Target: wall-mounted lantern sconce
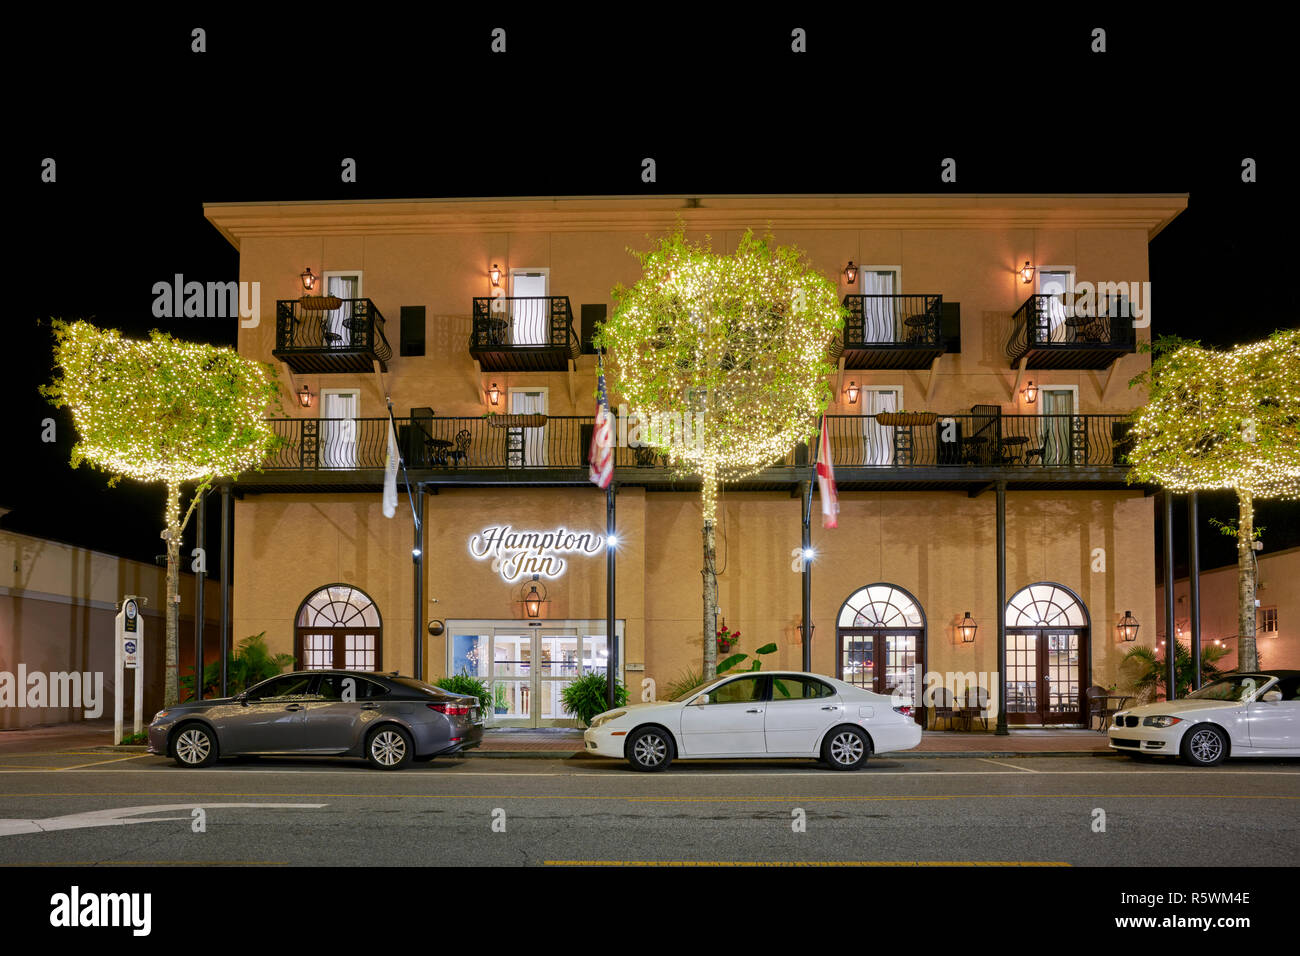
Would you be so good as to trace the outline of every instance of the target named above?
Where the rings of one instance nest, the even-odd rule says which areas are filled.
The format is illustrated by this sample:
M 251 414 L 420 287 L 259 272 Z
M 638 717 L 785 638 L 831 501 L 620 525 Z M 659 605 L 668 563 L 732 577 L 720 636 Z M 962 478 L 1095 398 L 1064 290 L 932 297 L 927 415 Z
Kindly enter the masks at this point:
M 304 291 L 304 293 L 312 293 L 318 277 L 313 274 L 311 269 L 308 266 L 305 271 L 300 276 Z
M 1136 640 L 1137 634 L 1140 626 L 1138 621 L 1132 616 L 1131 611 L 1126 610 L 1124 618 L 1119 623 L 1118 628 L 1123 641 L 1128 642 L 1132 642 Z
M 1029 260 L 1026 260 L 1024 266 L 1018 271 L 1023 284 L 1028 284 L 1032 282 L 1034 277 L 1035 269 L 1031 264 Z
M 523 587 L 529 589 L 525 593 L 521 588 L 521 598 L 527 617 L 531 619 L 539 619 L 543 605 L 549 603 L 545 584 L 541 584 L 541 592 L 538 591 L 539 582 L 539 575 L 534 574 L 532 582 Z
M 848 397 L 848 401 L 850 405 L 854 405 L 857 403 L 859 394 L 859 387 L 855 381 L 851 381 L 846 389 L 846 393 Z
M 313 402 L 314 396 L 307 385 L 304 385 L 297 394 L 300 405 L 304 408 L 310 408 Z
M 1030 380 L 1022 390 L 1021 394 L 1026 404 L 1030 405 L 1035 404 L 1038 392 L 1038 387 Z
M 489 274 L 492 287 L 499 287 L 500 284 L 501 270 L 498 264 L 494 263 L 491 268 Z
M 977 629 L 977 624 L 971 617 L 970 612 L 966 610 L 963 620 L 958 624 L 957 629 L 961 636 L 962 642 L 968 644 L 974 642 Z
M 859 269 L 851 259 L 843 271 L 843 274 L 846 285 L 851 287 L 855 287 L 857 282 Z
M 494 407 L 499 405 L 500 391 L 496 383 L 494 381 L 487 391 L 490 404 Z

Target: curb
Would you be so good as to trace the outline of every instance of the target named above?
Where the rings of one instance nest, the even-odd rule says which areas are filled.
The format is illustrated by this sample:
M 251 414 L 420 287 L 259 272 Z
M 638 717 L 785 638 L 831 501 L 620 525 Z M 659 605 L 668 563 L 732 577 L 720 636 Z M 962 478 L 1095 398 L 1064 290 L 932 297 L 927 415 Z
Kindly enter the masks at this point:
M 1113 757 L 1114 752 L 1108 751 L 1056 751 L 1024 752 L 1004 751 L 900 753 L 891 753 L 877 757 L 873 755 L 872 759 L 923 759 L 965 757 L 1030 758 L 1053 757 Z M 564 752 L 560 751 L 490 751 L 476 750 L 462 754 L 465 758 L 550 759 L 566 759 L 589 756 L 585 751 Z M 745 759 L 761 760 L 768 759 L 759 754 Z M 774 759 L 802 759 L 798 758 L 769 758 Z M 594 758 L 590 759 L 615 759 L 615 758 Z

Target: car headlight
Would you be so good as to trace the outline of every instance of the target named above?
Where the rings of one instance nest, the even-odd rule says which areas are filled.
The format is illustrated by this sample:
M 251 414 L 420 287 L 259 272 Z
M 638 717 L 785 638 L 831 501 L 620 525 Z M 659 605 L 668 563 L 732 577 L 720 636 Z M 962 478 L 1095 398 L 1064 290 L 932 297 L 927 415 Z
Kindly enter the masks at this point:
M 165 717 L 169 714 L 169 711 L 164 709 L 165 710 L 161 710 L 155 714 L 151 722 L 156 722 Z
M 613 711 L 600 715 L 593 719 L 590 728 L 594 729 L 605 723 L 623 716 L 627 713 L 624 709 L 619 711 Z
M 1182 718 L 1168 715 L 1160 715 L 1156 716 L 1149 716 L 1143 719 L 1143 726 L 1160 728 L 1164 728 L 1172 726 L 1182 721 Z

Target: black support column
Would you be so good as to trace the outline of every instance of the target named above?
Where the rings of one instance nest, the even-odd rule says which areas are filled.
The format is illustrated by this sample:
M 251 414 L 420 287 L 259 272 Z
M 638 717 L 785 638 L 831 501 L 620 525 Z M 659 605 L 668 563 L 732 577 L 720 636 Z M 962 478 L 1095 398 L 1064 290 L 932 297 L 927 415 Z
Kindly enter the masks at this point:
M 414 645 L 413 649 L 414 677 L 418 680 L 424 680 L 424 671 L 423 648 L 424 638 L 423 537 L 425 502 L 425 491 L 423 483 L 418 483 L 415 488 L 416 492 L 414 507 L 414 541 L 412 550 L 414 582 Z
M 1167 689 L 1166 700 L 1176 700 L 1176 636 L 1174 582 L 1173 506 L 1173 495 L 1168 489 L 1164 493 L 1164 516 L 1163 520 L 1165 616 L 1166 645 L 1165 650 L 1167 667 L 1166 674 Z
M 616 553 L 617 549 L 615 487 L 612 482 L 606 490 L 606 541 L 607 563 L 606 628 L 608 656 L 607 661 L 607 706 L 611 710 L 617 706 L 616 690 L 618 677 L 619 660 L 616 624 Z
M 997 623 L 997 663 L 998 685 L 997 690 L 998 708 L 995 735 L 1009 735 L 1007 720 L 1005 663 L 1006 659 L 1006 534 L 1006 482 L 1001 480 L 996 483 L 996 567 L 997 589 L 996 607 Z
M 222 484 L 221 493 L 220 599 L 220 697 L 228 696 L 228 660 L 230 652 L 230 614 L 232 515 L 232 493 L 230 483 Z
M 204 688 L 203 674 L 204 670 L 204 634 L 206 567 L 207 556 L 206 537 L 206 490 L 203 490 L 200 502 L 196 505 L 195 522 L 195 536 L 196 546 L 200 552 L 200 562 L 196 572 L 195 589 L 195 671 L 196 677 L 194 699 L 202 699 Z
M 1200 615 L 1199 566 L 1198 501 L 1197 492 L 1193 491 L 1188 494 L 1188 536 L 1190 627 L 1190 648 L 1192 668 L 1192 689 L 1199 689 L 1201 685 L 1201 640 Z

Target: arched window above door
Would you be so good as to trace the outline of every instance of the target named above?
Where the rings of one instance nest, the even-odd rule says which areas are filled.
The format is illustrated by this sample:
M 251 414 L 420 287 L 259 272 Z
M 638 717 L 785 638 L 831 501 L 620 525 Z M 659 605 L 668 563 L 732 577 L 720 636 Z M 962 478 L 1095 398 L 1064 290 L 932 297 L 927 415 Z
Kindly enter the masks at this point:
M 910 594 L 900 588 L 884 583 L 878 583 L 860 589 L 852 594 L 844 604 L 840 612 L 838 623 L 840 627 L 919 628 L 924 627 L 924 617 L 919 606 Z
M 1049 582 L 1041 582 L 1028 586 L 1017 592 L 1008 601 L 1005 613 L 1005 624 L 1012 627 L 1088 627 L 1088 618 L 1086 610 L 1075 594 L 1063 586 Z
M 298 627 L 326 628 L 337 627 L 382 627 L 378 610 L 372 599 L 362 591 L 349 585 L 340 584 L 325 587 L 313 593 L 301 604 L 296 621 Z

